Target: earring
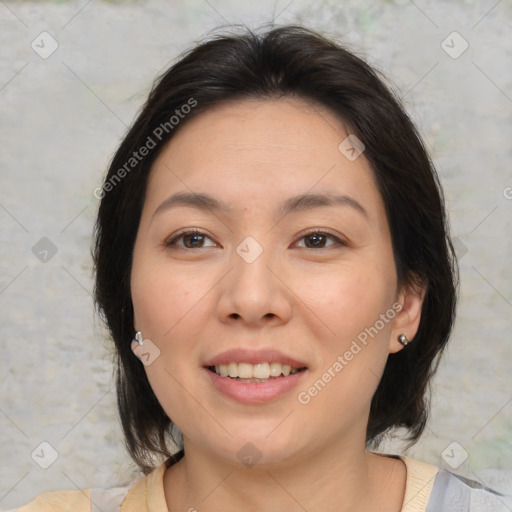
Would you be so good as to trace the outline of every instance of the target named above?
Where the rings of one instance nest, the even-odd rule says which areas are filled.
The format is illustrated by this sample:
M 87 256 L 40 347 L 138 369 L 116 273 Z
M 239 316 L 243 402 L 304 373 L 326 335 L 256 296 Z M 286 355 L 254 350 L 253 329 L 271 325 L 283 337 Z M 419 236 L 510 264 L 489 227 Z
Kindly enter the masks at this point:
M 139 330 L 135 335 L 135 337 L 133 341 L 137 342 L 139 346 L 142 346 L 143 344 L 142 334 Z
M 397 338 L 400 343 L 404 346 L 406 346 L 409 342 L 405 334 L 400 334 Z

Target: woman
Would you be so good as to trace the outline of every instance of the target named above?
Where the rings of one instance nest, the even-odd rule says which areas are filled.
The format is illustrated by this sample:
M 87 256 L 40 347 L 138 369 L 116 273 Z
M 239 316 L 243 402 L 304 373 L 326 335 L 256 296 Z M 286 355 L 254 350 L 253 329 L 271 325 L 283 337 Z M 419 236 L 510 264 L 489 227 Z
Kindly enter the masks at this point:
M 146 476 L 131 485 L 109 490 L 94 489 L 43 494 L 21 510 L 74 510 L 171 511 L 294 510 L 351 512 L 448 511 L 485 510 L 509 510 L 506 496 L 448 472 L 406 457 L 373 453 L 385 435 L 397 427 L 406 428 L 411 444 L 419 438 L 427 422 L 427 389 L 452 330 L 457 302 L 458 272 L 437 174 L 416 130 L 400 104 L 366 62 L 312 30 L 288 25 L 258 35 L 252 32 L 217 36 L 189 51 L 158 80 L 143 109 L 115 155 L 102 188 L 94 192 L 101 200 L 95 234 L 96 301 L 116 345 L 118 404 L 128 451 Z

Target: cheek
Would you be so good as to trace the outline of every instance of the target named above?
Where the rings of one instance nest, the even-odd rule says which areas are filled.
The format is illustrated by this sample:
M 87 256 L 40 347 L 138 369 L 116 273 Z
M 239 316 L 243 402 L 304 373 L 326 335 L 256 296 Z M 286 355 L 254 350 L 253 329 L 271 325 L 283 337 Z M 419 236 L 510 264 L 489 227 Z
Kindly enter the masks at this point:
M 189 421 L 190 397 L 185 390 L 193 388 L 190 381 L 191 375 L 195 376 L 197 369 L 194 365 L 197 358 L 195 340 L 200 339 L 200 322 L 196 319 L 208 314 L 205 310 L 205 301 L 201 301 L 211 286 L 203 279 L 194 279 L 189 272 L 178 271 L 156 257 L 151 257 L 135 259 L 131 279 L 132 298 L 137 328 L 143 331 L 143 337 L 151 340 L 159 349 L 159 356 L 150 365 L 144 366 L 150 384 L 159 402 L 172 420 L 182 428 Z M 193 413 L 200 414 L 199 408 Z
M 335 271 L 303 280 L 301 285 L 300 296 L 308 298 L 307 305 L 321 321 L 316 323 L 327 326 L 332 334 L 328 336 L 323 336 L 322 344 L 318 346 L 319 356 L 319 365 L 312 374 L 307 385 L 302 389 L 304 393 L 302 403 L 309 402 L 306 410 L 320 414 L 331 406 L 358 415 L 364 415 L 380 379 L 387 357 L 389 336 L 392 317 L 386 317 L 387 323 L 381 320 L 381 315 L 389 312 L 393 299 L 392 274 L 383 270 L 381 263 L 372 259 L 361 259 L 356 263 L 340 267 Z
M 389 276 L 389 270 L 385 271 L 380 263 L 368 258 L 361 258 L 356 262 L 350 262 L 344 265 L 329 269 L 324 272 L 313 274 L 309 273 L 296 280 L 294 287 L 298 295 L 322 323 L 332 334 L 326 338 L 332 340 L 334 349 L 342 349 L 345 343 L 355 337 L 366 328 L 374 324 L 380 314 L 384 312 L 390 307 L 394 291 Z
M 134 307 L 135 317 L 139 329 L 144 329 L 143 336 L 151 336 L 156 340 L 165 341 L 172 338 L 175 332 L 190 324 L 189 317 L 199 315 L 201 311 L 201 302 L 212 285 L 207 276 L 195 277 L 185 270 L 178 270 L 155 259 L 148 258 L 135 267 L 135 259 L 131 283 L 132 299 Z

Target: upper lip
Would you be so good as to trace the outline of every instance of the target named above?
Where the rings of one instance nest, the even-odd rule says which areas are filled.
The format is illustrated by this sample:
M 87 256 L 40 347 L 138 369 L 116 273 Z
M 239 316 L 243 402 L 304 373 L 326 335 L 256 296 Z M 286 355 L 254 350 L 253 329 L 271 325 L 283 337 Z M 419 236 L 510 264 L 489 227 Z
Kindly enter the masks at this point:
M 266 362 L 278 362 L 284 365 L 289 365 L 293 368 L 300 369 L 308 366 L 306 364 L 275 349 L 258 349 L 260 350 L 237 348 L 220 353 L 207 361 L 204 366 L 206 367 L 222 365 L 226 365 L 233 362 L 238 363 L 247 363 L 255 365 L 256 364 Z

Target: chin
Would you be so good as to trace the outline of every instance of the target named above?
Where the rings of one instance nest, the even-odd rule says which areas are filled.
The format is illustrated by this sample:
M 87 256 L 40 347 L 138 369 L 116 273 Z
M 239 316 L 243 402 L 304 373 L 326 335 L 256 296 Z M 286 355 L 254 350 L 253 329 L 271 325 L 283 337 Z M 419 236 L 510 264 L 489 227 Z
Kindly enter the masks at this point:
M 210 447 L 212 454 L 231 465 L 250 468 L 269 469 L 276 466 L 281 466 L 294 461 L 297 455 L 303 455 L 306 447 L 284 430 L 278 433 L 275 422 L 271 428 L 264 430 L 248 429 L 236 430 L 236 432 L 246 432 L 244 436 L 238 435 L 233 438 L 228 437 Z

